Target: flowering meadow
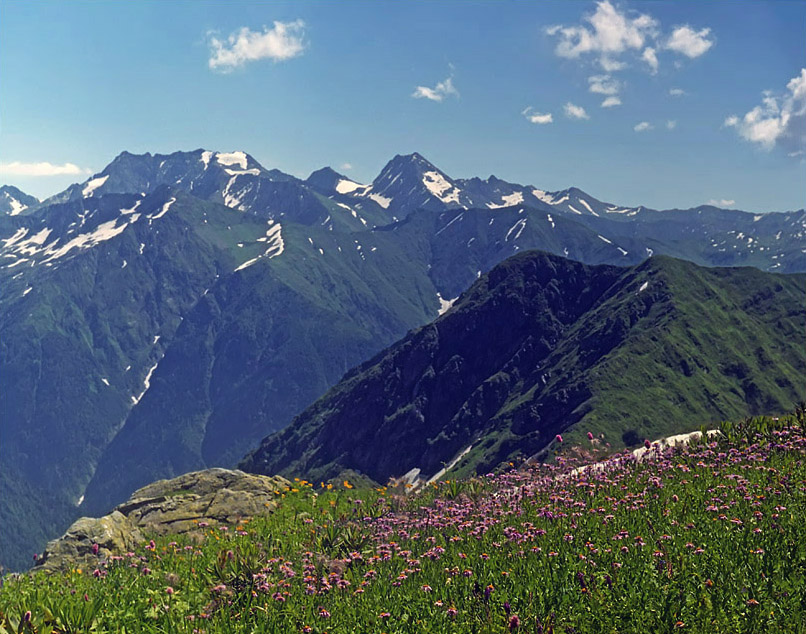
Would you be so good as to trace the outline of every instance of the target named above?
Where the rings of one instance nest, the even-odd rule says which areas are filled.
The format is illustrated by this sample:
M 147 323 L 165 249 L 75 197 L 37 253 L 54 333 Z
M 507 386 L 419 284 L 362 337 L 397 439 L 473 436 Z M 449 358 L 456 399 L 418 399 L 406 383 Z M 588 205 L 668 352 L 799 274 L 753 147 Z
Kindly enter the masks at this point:
M 247 523 L 214 529 L 200 523 L 198 536 L 156 539 L 138 550 L 66 574 L 7 575 L 0 590 L 0 632 L 107 632 L 214 633 L 252 632 L 349 633 L 482 633 L 761 632 L 806 632 L 806 421 L 801 411 L 781 419 L 761 418 L 723 426 L 721 435 L 670 450 L 651 446 L 640 461 L 625 453 L 586 469 L 564 455 L 561 444 L 552 464 L 515 466 L 499 473 L 430 485 L 415 493 L 383 488 L 359 490 L 346 481 L 332 484 L 295 481 L 280 497 L 276 512 Z

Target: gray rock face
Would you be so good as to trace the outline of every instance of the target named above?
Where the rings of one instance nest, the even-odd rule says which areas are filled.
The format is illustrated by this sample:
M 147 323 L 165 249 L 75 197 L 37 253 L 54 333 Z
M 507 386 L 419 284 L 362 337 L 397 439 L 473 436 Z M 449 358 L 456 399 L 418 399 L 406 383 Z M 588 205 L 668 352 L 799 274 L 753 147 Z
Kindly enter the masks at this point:
M 210 526 L 234 524 L 272 510 L 276 505 L 276 491 L 290 485 L 285 478 L 248 474 L 241 471 L 216 468 L 187 474 L 171 479 L 158 481 L 136 491 L 127 502 L 119 506 L 110 514 L 100 518 L 79 518 L 63 536 L 48 543 L 44 554 L 34 569 L 61 570 L 84 566 L 94 566 L 111 556 L 129 551 L 148 537 L 175 534 L 193 533 L 200 530 L 199 523 L 205 523 Z

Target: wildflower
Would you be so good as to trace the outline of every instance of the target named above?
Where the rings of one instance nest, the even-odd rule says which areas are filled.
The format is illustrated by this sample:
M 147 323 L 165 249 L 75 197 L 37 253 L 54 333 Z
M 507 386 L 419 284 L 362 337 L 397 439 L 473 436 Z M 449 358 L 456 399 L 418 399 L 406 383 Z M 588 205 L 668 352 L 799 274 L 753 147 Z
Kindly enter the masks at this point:
M 175 592 L 173 587 L 169 586 L 167 586 L 165 590 L 166 594 L 171 595 L 175 594 L 173 593 Z
M 97 555 L 99 551 L 99 546 L 97 543 L 93 543 L 92 547 L 92 551 L 93 555 Z
M 563 441 L 563 437 L 559 434 L 558 433 L 555 437 L 555 439 L 558 443 L 562 443 Z
M 450 607 L 446 610 L 447 615 L 451 617 L 451 618 L 455 618 L 458 612 L 458 611 L 454 606 Z
M 319 611 L 319 616 L 322 618 L 330 618 L 331 616 L 330 612 L 325 609 L 325 608 L 320 606 Z
M 756 600 L 752 598 L 747 601 L 747 605 L 750 606 L 758 606 L 759 604 L 760 603 Z
M 509 621 L 509 630 L 511 631 L 515 631 L 520 625 L 520 620 L 518 616 L 519 615 L 512 615 L 512 616 Z
M 379 617 L 377 618 L 386 619 L 390 618 L 391 614 L 388 612 L 382 612 L 383 613 L 379 614 Z
M 587 434 L 588 439 L 591 441 L 593 440 L 594 436 L 593 436 L 592 432 L 589 431 Z
M 23 616 L 23 622 L 28 624 L 31 620 L 32 616 L 32 612 L 28 609 Z

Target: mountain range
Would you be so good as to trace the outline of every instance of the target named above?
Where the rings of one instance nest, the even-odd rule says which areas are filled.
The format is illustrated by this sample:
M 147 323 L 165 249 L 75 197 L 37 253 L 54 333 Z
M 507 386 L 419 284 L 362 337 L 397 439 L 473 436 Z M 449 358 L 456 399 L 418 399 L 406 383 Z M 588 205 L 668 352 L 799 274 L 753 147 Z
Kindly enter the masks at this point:
M 362 184 L 325 167 L 303 180 L 263 166 L 246 153 L 199 150 L 162 155 L 120 153 L 103 171 L 42 202 L 9 185 L 0 189 L 0 488 L 0 563 L 21 569 L 31 555 L 79 514 L 100 514 L 152 480 L 207 466 L 233 466 L 268 433 L 279 431 L 351 369 L 445 312 L 468 287 L 509 257 L 534 248 L 591 265 L 638 267 L 648 256 L 665 254 L 707 266 L 752 266 L 764 271 L 793 273 L 806 270 L 806 211 L 758 214 L 707 207 L 661 211 L 602 202 L 576 188 L 554 193 L 490 178 L 453 179 L 418 154 L 394 157 L 371 184 Z
M 407 474 L 408 479 L 428 481 L 442 474 L 447 463 L 458 473 L 484 473 L 505 462 L 530 458 L 546 451 L 560 433 L 568 443 L 592 446 L 584 440 L 589 432 L 601 448 L 606 441 L 611 450 L 751 413 L 782 412 L 806 396 L 806 347 L 801 345 L 806 324 L 806 275 L 772 275 L 750 268 L 705 268 L 661 255 L 634 267 L 591 266 L 533 250 L 509 258 L 473 284 L 446 313 L 353 370 L 283 430 L 269 437 L 240 466 L 247 471 L 305 477 L 317 481 L 341 477 L 348 469 L 381 482 Z

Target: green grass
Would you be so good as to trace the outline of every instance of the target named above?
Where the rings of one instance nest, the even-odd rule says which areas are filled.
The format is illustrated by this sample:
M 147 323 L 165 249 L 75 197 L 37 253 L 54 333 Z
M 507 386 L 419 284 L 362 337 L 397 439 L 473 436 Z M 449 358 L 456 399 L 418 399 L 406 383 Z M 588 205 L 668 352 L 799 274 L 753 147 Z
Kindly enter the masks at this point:
M 800 632 L 806 622 L 806 436 L 802 409 L 797 416 L 757 419 L 723 427 L 722 437 L 675 450 L 652 449 L 640 464 L 617 455 L 603 469 L 571 473 L 576 464 L 568 452 L 559 452 L 553 465 L 528 466 L 486 476 L 444 482 L 410 495 L 382 488 L 359 490 L 346 483 L 331 487 L 299 480 L 279 496 L 275 513 L 223 531 L 200 526 L 201 539 L 163 537 L 135 552 L 64 574 L 8 576 L 0 589 L 0 632 L 458 632 L 576 632 Z

